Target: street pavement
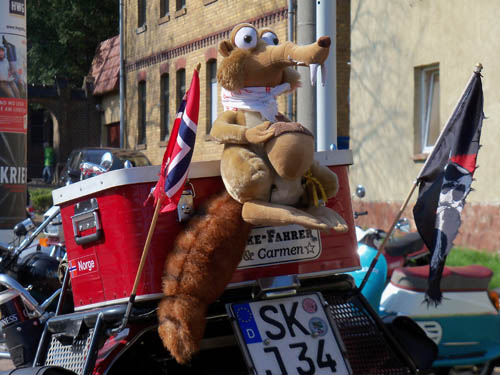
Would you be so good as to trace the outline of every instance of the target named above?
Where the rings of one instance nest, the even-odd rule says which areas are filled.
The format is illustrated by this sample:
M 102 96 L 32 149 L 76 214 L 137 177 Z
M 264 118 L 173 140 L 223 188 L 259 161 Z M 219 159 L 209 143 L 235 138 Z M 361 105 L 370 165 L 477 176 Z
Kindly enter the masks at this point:
M 14 366 L 11 360 L 9 359 L 0 359 L 0 371 L 6 371 L 10 370 L 14 368 Z
M 14 368 L 14 366 L 11 360 L 7 359 L 0 359 L 0 371 L 6 371 L 10 370 Z M 500 375 L 500 367 L 496 367 L 494 372 L 493 375 Z M 466 372 L 461 372 L 458 374 L 463 375 L 472 375 L 472 373 Z

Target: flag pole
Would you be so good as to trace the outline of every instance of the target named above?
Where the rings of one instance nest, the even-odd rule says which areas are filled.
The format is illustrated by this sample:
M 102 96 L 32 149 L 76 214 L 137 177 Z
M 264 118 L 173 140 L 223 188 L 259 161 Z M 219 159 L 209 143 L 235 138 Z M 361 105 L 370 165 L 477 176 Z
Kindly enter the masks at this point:
M 379 247 L 376 255 L 372 261 L 366 274 L 361 283 L 359 290 L 361 293 L 380 256 L 386 244 L 390 238 L 399 219 L 406 208 L 410 199 L 419 183 L 419 180 L 429 161 L 431 160 L 434 153 L 438 149 L 434 148 L 428 156 L 411 189 L 396 216 L 389 230 L 382 243 Z M 476 63 L 473 73 L 459 99 L 446 124 L 435 143 L 437 145 L 445 133 L 445 131 L 451 123 L 451 120 L 455 114 L 459 106 L 461 99 L 469 87 L 475 75 L 476 74 L 480 74 L 483 67 L 481 63 Z
M 157 200 L 152 220 L 147 236 L 145 244 L 143 250 L 133 286 L 128 302 L 125 314 L 119 327 L 115 328 L 110 331 L 113 335 L 118 333 L 123 330 L 126 326 L 130 317 L 131 309 L 135 301 L 138 285 L 144 269 L 146 259 L 149 252 L 151 242 L 154 231 L 156 226 L 157 220 L 165 198 L 165 194 L 163 192 Z M 199 73 L 201 67 L 201 63 L 198 63 L 194 69 Z
M 359 287 L 359 291 L 361 292 L 365 285 L 377 262 L 387 242 L 392 234 L 397 223 L 407 206 L 409 201 L 415 190 L 418 185 L 418 180 L 415 180 L 412 187 L 409 192 L 405 200 L 399 210 L 391 226 L 389 231 L 383 240 L 382 244 L 379 247 L 376 255 L 373 259 L 365 276 L 362 281 L 361 285 Z
M 112 330 L 112 334 L 116 334 L 123 330 L 127 324 L 131 311 L 131 309 L 134 303 L 138 286 L 144 267 L 149 251 L 152 238 L 157 222 L 158 217 L 161 209 L 164 198 L 164 195 L 161 195 L 157 201 L 154 212 L 152 220 L 147 236 L 138 268 L 133 286 L 122 322 L 118 328 Z

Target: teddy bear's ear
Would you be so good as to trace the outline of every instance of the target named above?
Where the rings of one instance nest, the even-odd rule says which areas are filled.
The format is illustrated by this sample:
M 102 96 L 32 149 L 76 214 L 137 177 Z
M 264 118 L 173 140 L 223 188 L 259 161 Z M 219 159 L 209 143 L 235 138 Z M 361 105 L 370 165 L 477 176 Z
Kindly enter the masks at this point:
M 218 49 L 221 55 L 225 57 L 229 56 L 234 47 L 233 46 L 229 40 L 224 40 L 219 43 Z

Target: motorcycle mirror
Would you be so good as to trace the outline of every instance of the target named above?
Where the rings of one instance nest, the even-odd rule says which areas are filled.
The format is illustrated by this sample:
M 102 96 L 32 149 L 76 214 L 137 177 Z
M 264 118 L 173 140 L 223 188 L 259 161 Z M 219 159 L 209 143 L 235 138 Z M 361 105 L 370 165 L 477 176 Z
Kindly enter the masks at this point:
M 408 233 L 410 232 L 410 224 L 409 219 L 405 218 L 402 218 L 397 222 L 396 227 L 397 229 L 403 232 Z
M 82 180 L 107 172 L 107 169 L 100 165 L 90 162 L 85 161 L 80 164 L 81 175 L 80 173 L 80 180 Z
M 355 193 L 357 197 L 361 198 L 365 197 L 366 191 L 364 186 L 362 185 L 357 185 Z
M 26 235 L 29 231 L 35 227 L 35 226 L 31 218 L 27 218 L 14 226 L 13 231 L 16 236 L 19 237 Z
M 109 152 L 107 152 L 103 154 L 101 158 L 100 165 L 107 171 L 109 171 L 113 163 L 113 157 L 111 153 Z

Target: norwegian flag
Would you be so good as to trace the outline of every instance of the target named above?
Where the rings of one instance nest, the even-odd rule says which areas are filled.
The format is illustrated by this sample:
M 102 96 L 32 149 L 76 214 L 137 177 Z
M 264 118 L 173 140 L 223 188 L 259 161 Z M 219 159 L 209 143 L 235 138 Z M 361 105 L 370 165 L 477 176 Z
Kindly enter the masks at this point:
M 168 212 L 176 209 L 183 190 L 184 185 L 187 178 L 190 164 L 195 144 L 196 135 L 199 110 L 200 92 L 198 71 L 195 69 L 189 90 L 185 95 L 180 105 L 163 159 L 160 176 L 158 181 L 152 193 L 156 204 L 161 197 L 164 197 L 161 212 Z

